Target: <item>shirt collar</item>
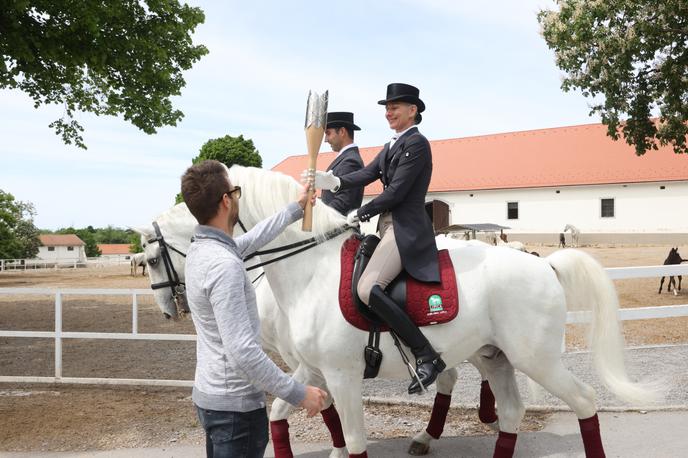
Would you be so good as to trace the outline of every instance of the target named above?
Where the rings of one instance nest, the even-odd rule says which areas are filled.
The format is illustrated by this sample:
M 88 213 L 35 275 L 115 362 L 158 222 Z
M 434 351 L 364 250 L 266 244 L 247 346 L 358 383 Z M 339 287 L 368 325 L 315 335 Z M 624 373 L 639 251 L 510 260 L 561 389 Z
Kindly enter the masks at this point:
M 227 245 L 236 251 L 236 244 L 233 238 L 223 231 L 211 226 L 203 225 L 197 225 L 195 229 L 193 238 L 197 240 L 200 239 L 212 239 L 220 242 Z
M 415 123 L 402 132 L 395 133 L 392 137 L 391 141 L 390 142 L 390 149 L 398 139 L 405 134 L 410 130 L 416 127 Z
M 358 146 L 354 143 L 352 143 L 344 147 L 338 152 L 336 157 L 338 157 L 348 149 L 353 148 Z

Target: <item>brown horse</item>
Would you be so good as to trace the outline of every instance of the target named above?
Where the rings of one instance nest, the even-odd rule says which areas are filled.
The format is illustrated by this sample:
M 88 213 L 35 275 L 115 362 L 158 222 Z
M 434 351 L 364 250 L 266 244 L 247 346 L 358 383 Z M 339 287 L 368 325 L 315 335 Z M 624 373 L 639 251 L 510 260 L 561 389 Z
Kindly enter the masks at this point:
M 676 248 L 671 248 L 669 253 L 663 264 L 666 265 L 677 265 L 682 263 L 688 261 L 688 259 L 683 259 L 678 251 L 678 247 L 674 247 Z M 678 295 L 681 289 L 682 276 L 678 275 L 678 288 L 676 288 L 676 284 L 674 276 L 669 276 L 669 282 L 667 286 L 667 293 L 671 290 L 673 284 L 673 289 L 674 295 Z M 658 293 L 661 294 L 662 287 L 665 279 L 662 275 L 660 282 Z

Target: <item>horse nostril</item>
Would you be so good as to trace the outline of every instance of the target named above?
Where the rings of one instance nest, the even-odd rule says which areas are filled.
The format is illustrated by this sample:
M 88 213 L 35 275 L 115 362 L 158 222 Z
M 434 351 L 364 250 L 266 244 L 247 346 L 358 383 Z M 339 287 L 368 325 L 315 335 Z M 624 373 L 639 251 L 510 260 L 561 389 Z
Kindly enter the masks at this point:
M 172 316 L 167 313 L 163 313 L 163 314 L 166 319 L 170 319 L 171 317 Z

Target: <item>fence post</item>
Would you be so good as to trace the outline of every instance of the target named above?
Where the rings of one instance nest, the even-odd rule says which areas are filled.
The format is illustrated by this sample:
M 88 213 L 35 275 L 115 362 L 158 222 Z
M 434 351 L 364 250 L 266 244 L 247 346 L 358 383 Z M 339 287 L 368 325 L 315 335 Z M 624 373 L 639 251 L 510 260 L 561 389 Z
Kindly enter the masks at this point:
M 134 291 L 133 295 L 132 310 L 132 333 L 137 335 L 138 331 L 138 310 L 137 295 Z
M 57 382 L 62 378 L 62 336 L 61 338 L 62 330 L 62 296 L 60 291 L 57 291 L 55 297 L 55 376 Z

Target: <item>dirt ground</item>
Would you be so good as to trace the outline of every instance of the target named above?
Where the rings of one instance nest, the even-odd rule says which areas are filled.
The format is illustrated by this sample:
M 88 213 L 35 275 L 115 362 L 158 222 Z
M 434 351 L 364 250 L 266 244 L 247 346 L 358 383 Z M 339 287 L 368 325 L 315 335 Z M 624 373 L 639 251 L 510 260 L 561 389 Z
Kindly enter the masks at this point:
M 90 450 L 202 443 L 203 438 L 190 402 L 190 388 L 104 387 L 25 384 L 0 384 L 0 450 L 11 451 L 43 450 L 64 451 Z M 151 342 L 68 339 L 63 342 L 63 377 L 153 378 L 193 380 L 195 342 Z M 147 277 L 130 277 L 127 266 L 17 272 L 0 272 L 0 287 L 99 288 L 149 288 Z M 131 332 L 131 297 L 65 296 L 63 300 L 63 331 Z M 0 338 L 0 375 L 54 376 L 53 343 L 52 339 Z M 54 299 L 48 296 L 0 295 L 0 330 L 50 331 L 54 329 Z M 429 416 L 427 409 L 404 406 L 366 405 L 366 421 L 371 438 L 406 437 L 424 428 Z M 688 317 L 625 322 L 624 331 L 628 346 L 688 342 Z M 620 247 L 582 247 L 606 267 L 657 265 L 663 262 L 669 248 L 653 246 L 624 246 Z M 687 304 L 688 294 L 657 294 L 659 278 L 615 281 L 622 307 Z M 191 320 L 176 322 L 164 320 L 150 296 L 139 297 L 139 333 L 194 333 Z M 445 435 L 487 434 L 488 430 L 478 422 L 475 410 L 452 410 Z M 292 438 L 298 441 L 327 440 L 326 430 L 319 419 L 308 419 L 300 412 L 290 419 Z M 585 347 L 583 326 L 570 326 L 567 332 L 567 348 L 574 349 Z M 522 430 L 538 430 L 544 422 L 547 414 L 528 414 Z M 555 250 L 553 246 L 529 246 L 544 256 Z M 688 245 L 678 249 L 688 256 Z

